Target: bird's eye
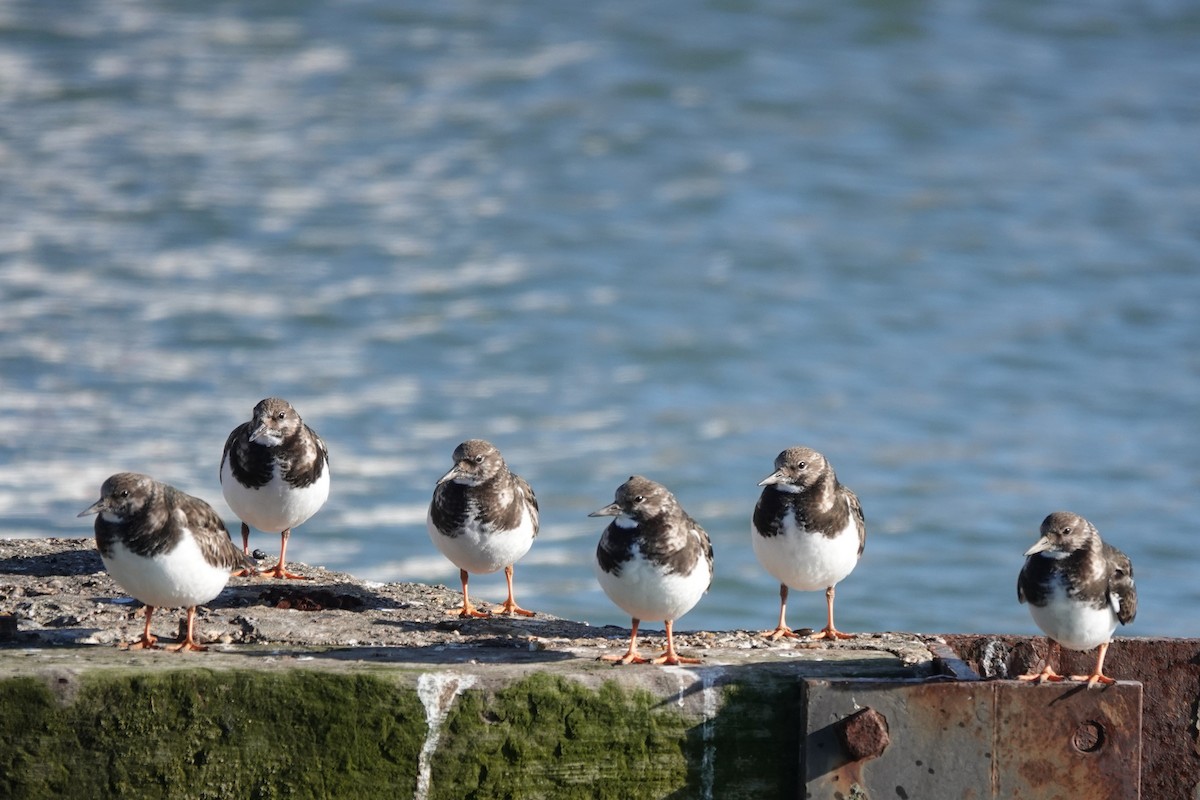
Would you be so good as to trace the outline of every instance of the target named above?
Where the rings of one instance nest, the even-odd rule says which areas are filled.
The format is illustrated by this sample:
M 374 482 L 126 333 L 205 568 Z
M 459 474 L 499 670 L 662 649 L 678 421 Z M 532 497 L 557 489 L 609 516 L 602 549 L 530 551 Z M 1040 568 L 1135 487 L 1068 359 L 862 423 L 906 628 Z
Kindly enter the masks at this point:
M 806 468 L 808 462 L 802 461 L 797 464 L 797 468 L 802 470 Z
M 635 504 L 644 502 L 644 496 L 640 495 L 639 495 L 635 497 L 634 496 L 633 501 Z
M 280 411 L 276 416 L 276 418 L 280 420 L 284 420 L 286 417 L 286 413 L 282 411 Z
M 122 490 L 120 493 L 120 497 L 125 498 L 127 498 L 130 494 L 128 490 Z
M 1072 529 L 1068 526 L 1069 527 L 1064 527 L 1061 532 L 1061 534 L 1065 536 L 1070 534 Z
M 484 460 L 484 456 L 481 454 L 482 455 L 477 455 L 474 460 L 476 464 L 482 464 Z

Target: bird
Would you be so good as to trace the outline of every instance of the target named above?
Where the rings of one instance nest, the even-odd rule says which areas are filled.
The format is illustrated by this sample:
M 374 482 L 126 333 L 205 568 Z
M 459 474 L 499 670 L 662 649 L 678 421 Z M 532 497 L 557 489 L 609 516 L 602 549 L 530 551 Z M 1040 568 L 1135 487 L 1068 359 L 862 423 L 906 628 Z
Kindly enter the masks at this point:
M 1137 614 L 1137 597 L 1131 560 L 1125 553 L 1103 541 L 1094 525 L 1079 515 L 1059 510 L 1047 516 L 1041 524 L 1037 542 L 1025 552 L 1025 561 L 1018 577 L 1017 588 L 1019 603 L 1028 603 L 1034 621 L 1050 640 L 1053 650 L 1063 647 L 1080 652 L 1098 647 L 1096 663 L 1090 675 L 1071 675 L 1070 680 L 1087 682 L 1088 688 L 1116 681 L 1102 672 L 1106 653 L 1117 626 L 1131 623 Z M 1065 677 L 1054 672 L 1049 653 L 1042 672 L 1020 675 L 1018 679 L 1032 682 L 1061 681 Z
M 805 591 L 826 590 L 827 622 L 825 628 L 812 635 L 810 639 L 848 639 L 854 636 L 837 630 L 834 623 L 835 586 L 852 572 L 860 559 L 865 546 L 866 526 L 861 504 L 854 492 L 840 483 L 833 468 L 822 454 L 808 447 L 791 447 L 780 452 L 774 462 L 775 471 L 757 485 L 764 487 L 753 513 L 751 534 L 753 549 L 759 561 L 771 576 L 780 582 L 780 609 L 778 623 L 774 630 L 764 632 L 763 636 L 772 640 L 800 637 L 786 623 L 786 606 L 789 588 Z
M 243 551 L 248 553 L 250 526 L 266 532 L 278 532 L 282 536 L 278 565 L 259 574 L 277 578 L 300 579 L 305 577 L 286 570 L 286 549 L 292 529 L 306 521 L 326 504 L 330 488 L 330 467 L 327 447 L 318 434 L 304 422 L 289 401 L 276 397 L 267 397 L 255 405 L 251 419 L 233 429 L 226 440 L 220 467 L 220 480 L 225 500 L 241 521 Z
M 503 568 L 507 585 L 507 598 L 498 613 L 534 616 L 534 612 L 522 608 L 515 602 L 513 586 L 513 565 L 528 552 L 539 530 L 539 506 L 533 490 L 527 481 L 510 470 L 497 446 L 483 439 L 469 439 L 459 444 L 452 453 L 454 466 L 436 482 L 427 515 L 427 529 L 432 542 L 443 555 L 459 568 L 462 588 L 462 606 L 453 612 L 462 617 L 486 618 L 492 614 L 480 610 L 471 603 L 468 590 L 469 573 L 489 574 Z
M 157 638 L 150 633 L 152 614 L 157 607 L 186 607 L 186 637 L 168 650 L 207 650 L 193 638 L 196 607 L 215 598 L 226 585 L 232 570 L 238 567 L 253 569 L 256 564 L 232 542 L 226 526 L 210 504 L 141 473 L 121 472 L 108 477 L 101 486 L 100 498 L 77 516 L 97 515 L 94 526 L 97 547 L 109 575 L 127 592 L 145 605 L 145 625 L 141 639 L 127 646 L 134 649 L 155 649 Z
M 600 659 L 620 664 L 641 663 L 672 665 L 701 663 L 699 659 L 680 656 L 674 648 L 673 623 L 693 608 L 710 587 L 713 574 L 713 550 L 709 536 L 699 523 L 687 514 L 672 493 L 661 484 L 636 474 L 616 489 L 613 503 L 588 515 L 592 517 L 615 517 L 602 534 L 597 547 L 594 566 L 597 579 L 606 595 L 632 618 L 629 648 L 623 655 L 605 655 Z M 643 619 L 664 620 L 667 640 L 665 652 L 651 660 L 641 656 L 636 647 L 639 624 Z

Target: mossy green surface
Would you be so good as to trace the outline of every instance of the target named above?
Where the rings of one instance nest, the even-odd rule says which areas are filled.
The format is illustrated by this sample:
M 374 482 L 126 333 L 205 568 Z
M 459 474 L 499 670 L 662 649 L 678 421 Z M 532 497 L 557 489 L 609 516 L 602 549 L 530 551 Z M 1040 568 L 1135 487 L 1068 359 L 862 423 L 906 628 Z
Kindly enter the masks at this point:
M 0 797 L 17 798 L 298 798 L 411 796 L 415 788 L 418 756 L 426 731 L 424 710 L 414 690 L 377 676 L 293 670 L 268 672 L 187 670 L 145 673 L 93 673 L 83 678 L 70 701 L 61 704 L 43 679 L 21 677 L 0 681 Z
M 687 728 L 695 724 L 662 699 L 642 690 L 628 690 L 611 680 L 594 689 L 561 677 L 537 673 L 494 693 L 469 689 L 458 700 L 445 725 L 442 740 L 433 762 L 430 797 L 461 800 L 468 798 L 663 798 L 687 787 L 689 767 Z
M 624 686 L 612 679 L 593 690 L 576 681 L 548 675 L 533 675 L 498 691 L 468 690 L 458 700 L 446 723 L 433 764 L 431 798 L 673 798 L 754 798 L 791 796 L 797 785 L 801 736 L 800 707 L 804 684 L 786 676 L 766 674 L 744 681 L 736 678 L 719 687 L 713 715 L 707 721 L 682 712 L 675 700 Z
M 721 707 L 706 730 L 693 730 L 692 738 L 699 734 L 707 740 L 707 750 L 711 755 L 713 798 L 770 798 L 794 796 L 800 780 L 798 759 L 803 739 L 802 699 L 804 692 L 803 682 L 779 676 L 773 680 L 732 682 L 723 686 Z
M 175 668 L 143 671 L 98 669 L 58 685 L 51 674 L 0 679 L 0 798 L 336 798 L 413 797 L 420 753 L 428 732 L 425 710 L 411 682 L 416 674 L 408 670 L 326 671 L 289 668 L 263 671 Z M 771 670 L 746 670 L 724 675 L 716 687 L 689 689 L 688 711 L 680 705 L 680 695 L 634 687 L 620 675 L 600 682 L 541 671 L 469 689 L 451 702 L 431 762 L 429 798 L 751 798 L 789 796 L 796 786 L 801 730 L 798 721 L 803 682 Z

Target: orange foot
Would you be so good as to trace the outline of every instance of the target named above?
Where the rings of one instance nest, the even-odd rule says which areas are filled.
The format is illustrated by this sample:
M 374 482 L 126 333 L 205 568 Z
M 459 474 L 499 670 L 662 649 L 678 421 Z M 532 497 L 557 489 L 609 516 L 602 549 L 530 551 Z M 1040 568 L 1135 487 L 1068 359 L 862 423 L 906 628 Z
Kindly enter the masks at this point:
M 1018 681 L 1027 681 L 1039 684 L 1045 681 L 1054 682 L 1064 681 L 1064 677 L 1058 674 L 1048 665 L 1039 673 L 1031 673 L 1017 676 Z
M 846 640 L 855 638 L 855 635 L 841 632 L 830 626 L 829 626 L 819 632 L 812 634 L 808 639 L 813 640 L 829 639 L 833 640 Z
M 613 662 L 616 664 L 637 664 L 650 663 L 649 660 L 643 657 L 634 650 L 631 650 L 620 656 L 614 655 L 603 655 L 598 659 L 602 661 Z
M 672 652 L 667 652 L 649 662 L 658 665 L 702 664 L 701 660 L 697 658 L 685 657 Z
M 279 579 L 312 580 L 312 578 L 287 571 L 284 567 L 282 561 L 273 568 L 265 570 L 259 570 L 256 574 L 263 577 L 269 577 Z
M 139 640 L 126 644 L 120 645 L 121 649 L 135 650 L 142 649 L 158 649 L 157 642 L 157 637 L 144 635 Z
M 492 615 L 488 612 L 479 610 L 473 605 L 469 603 L 465 603 L 459 608 L 448 609 L 446 613 L 450 615 L 454 615 L 463 618 L 490 618 Z
M 199 651 L 201 652 L 209 650 L 206 646 L 201 645 L 190 637 L 176 645 L 167 647 L 166 650 L 173 652 L 192 651 Z
M 777 641 L 782 638 L 801 638 L 790 628 L 782 625 L 771 631 L 765 631 L 760 634 L 762 637 L 772 641 Z
M 499 608 L 497 613 L 506 614 L 514 614 L 522 616 L 531 617 L 535 616 L 535 612 L 524 609 L 518 606 L 515 601 L 509 599 Z
M 1070 676 L 1070 680 L 1077 681 L 1086 682 L 1089 689 L 1094 687 L 1099 684 L 1108 685 L 1116 684 L 1116 680 L 1101 673 L 1097 672 L 1090 675 L 1074 675 Z

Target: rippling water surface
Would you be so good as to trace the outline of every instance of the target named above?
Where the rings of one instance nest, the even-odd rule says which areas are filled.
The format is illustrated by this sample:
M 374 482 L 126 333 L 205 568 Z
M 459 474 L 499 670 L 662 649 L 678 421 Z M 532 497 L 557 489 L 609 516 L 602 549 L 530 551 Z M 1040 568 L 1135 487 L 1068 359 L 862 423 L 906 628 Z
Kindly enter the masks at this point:
M 1015 596 L 1015 574 L 1044 514 L 1059 508 L 1079 511 L 1133 558 L 1143 601 L 1131 634 L 1197 635 L 1196 547 L 1200 454 L 1200 17 L 1189 3 L 761 2 L 593 2 L 33 3 L 0 5 L 0 534 L 90 536 L 89 522 L 75 519 L 112 471 L 143 470 L 207 499 L 235 526 L 218 484 L 223 439 L 264 395 L 286 396 L 329 443 L 335 474 L 329 505 L 294 535 L 289 556 L 376 579 L 457 582 L 424 533 L 425 506 L 458 441 L 491 438 L 539 493 L 544 531 L 516 572 L 522 605 L 599 624 L 628 622 L 595 585 L 590 560 L 603 521 L 587 518 L 633 472 L 665 482 L 714 537 L 718 577 L 681 628 L 770 627 L 778 589 L 753 558 L 747 530 L 758 487 L 781 448 L 804 443 L 824 452 L 864 503 L 870 535 L 862 564 L 839 589 L 839 626 L 846 630 L 1035 631 Z M 822 598 L 793 594 L 790 621 L 820 623 Z M 472 581 L 480 598 L 501 599 L 501 576 Z M 253 544 L 276 551 L 276 537 L 257 533 Z

